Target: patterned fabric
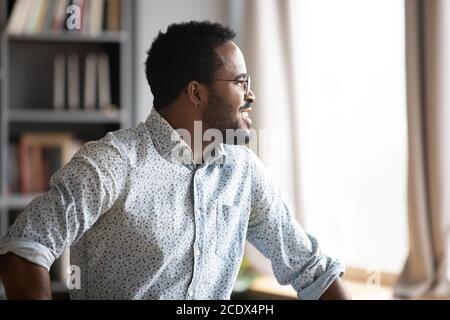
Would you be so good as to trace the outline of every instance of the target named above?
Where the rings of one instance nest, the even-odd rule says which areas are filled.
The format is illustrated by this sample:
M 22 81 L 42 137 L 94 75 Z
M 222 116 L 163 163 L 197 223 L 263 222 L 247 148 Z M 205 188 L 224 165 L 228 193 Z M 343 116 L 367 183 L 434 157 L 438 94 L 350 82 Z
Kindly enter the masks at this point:
M 318 299 L 335 278 L 343 274 L 345 268 L 340 262 L 322 254 L 315 238 L 305 232 L 295 220 L 283 201 L 278 187 L 273 184 L 266 169 L 254 153 L 245 146 L 222 145 L 199 166 L 191 160 L 191 149 L 157 111 L 153 110 L 147 119 L 136 127 L 109 133 L 102 139 L 86 143 L 66 166 L 60 169 L 51 179 L 50 191 L 34 199 L 25 209 L 0 243 L 0 254 L 11 252 L 48 269 L 57 258 L 70 246 L 70 263 L 80 268 L 81 288 L 71 290 L 71 299 L 229 299 L 241 264 L 246 239 L 271 260 L 275 276 L 281 284 L 291 284 L 301 299 Z

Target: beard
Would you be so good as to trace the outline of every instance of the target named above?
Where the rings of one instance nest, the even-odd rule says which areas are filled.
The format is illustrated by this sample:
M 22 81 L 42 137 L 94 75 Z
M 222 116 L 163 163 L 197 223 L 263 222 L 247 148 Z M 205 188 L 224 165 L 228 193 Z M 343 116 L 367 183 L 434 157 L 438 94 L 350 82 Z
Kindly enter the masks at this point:
M 214 93 L 210 93 L 207 107 L 203 115 L 203 121 L 209 129 L 217 129 L 221 132 L 224 139 L 223 140 L 226 144 L 239 145 L 249 144 L 251 136 L 250 126 L 243 120 L 240 114 L 241 110 L 246 109 L 250 107 L 250 103 L 248 102 L 237 110 L 231 103 L 227 103 L 224 99 L 222 99 Z

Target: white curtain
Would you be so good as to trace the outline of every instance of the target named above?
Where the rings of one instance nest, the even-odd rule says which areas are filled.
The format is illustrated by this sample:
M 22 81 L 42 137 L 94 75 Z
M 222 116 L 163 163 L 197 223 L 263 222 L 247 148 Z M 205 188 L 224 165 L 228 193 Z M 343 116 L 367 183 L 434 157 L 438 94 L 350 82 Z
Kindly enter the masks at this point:
M 295 214 L 299 221 L 303 223 L 300 191 L 298 165 L 299 153 L 296 123 L 298 108 L 295 88 L 294 57 L 292 42 L 291 13 L 291 0 L 249 0 L 245 1 L 231 1 L 231 7 L 232 27 L 238 31 L 237 41 L 245 56 L 248 70 L 252 78 L 252 89 L 257 97 L 252 113 L 255 129 L 259 130 L 257 152 L 260 158 L 270 170 L 274 179 L 280 187 L 288 206 Z M 247 255 L 259 271 L 265 273 L 271 273 L 270 263 L 250 245 L 247 248 Z

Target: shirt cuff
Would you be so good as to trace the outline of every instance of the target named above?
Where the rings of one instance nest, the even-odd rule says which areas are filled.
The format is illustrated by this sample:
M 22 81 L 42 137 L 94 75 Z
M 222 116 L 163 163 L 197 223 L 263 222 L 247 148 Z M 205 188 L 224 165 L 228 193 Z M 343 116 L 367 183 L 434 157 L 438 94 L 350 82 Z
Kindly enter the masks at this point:
M 2 255 L 10 252 L 15 254 L 31 262 L 43 267 L 48 271 L 50 270 L 50 267 L 53 263 L 55 259 L 55 255 L 48 248 L 41 244 L 37 242 L 26 240 L 22 238 L 12 238 L 6 237 L 0 240 L 0 255 Z
M 320 276 L 311 284 L 307 287 L 303 289 L 298 292 L 298 297 L 303 300 L 318 300 L 328 288 L 335 280 L 338 277 L 342 276 L 345 272 L 345 268 L 344 264 L 337 260 L 335 260 L 328 269 L 327 271 Z

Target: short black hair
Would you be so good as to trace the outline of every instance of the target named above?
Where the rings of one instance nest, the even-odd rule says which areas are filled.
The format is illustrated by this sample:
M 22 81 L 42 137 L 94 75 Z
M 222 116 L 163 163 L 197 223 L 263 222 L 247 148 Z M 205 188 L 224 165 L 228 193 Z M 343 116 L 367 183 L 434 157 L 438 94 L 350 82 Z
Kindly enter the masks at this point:
M 195 80 L 208 84 L 212 81 L 215 71 L 224 64 L 215 52 L 215 48 L 232 39 L 236 36 L 235 32 L 229 28 L 217 23 L 213 23 L 209 21 L 192 21 L 177 24 L 171 24 L 165 33 L 160 32 L 153 42 L 150 49 L 147 53 L 147 59 L 145 63 L 146 75 L 151 91 L 154 97 L 153 105 L 156 110 L 160 110 L 174 101 L 179 95 L 183 89 L 190 81 Z

